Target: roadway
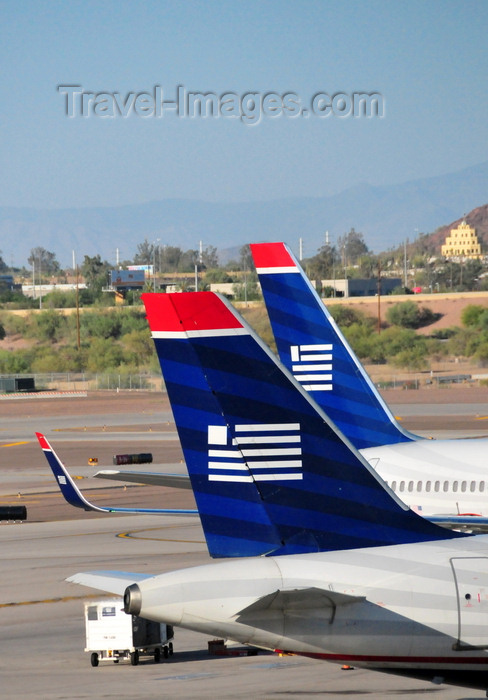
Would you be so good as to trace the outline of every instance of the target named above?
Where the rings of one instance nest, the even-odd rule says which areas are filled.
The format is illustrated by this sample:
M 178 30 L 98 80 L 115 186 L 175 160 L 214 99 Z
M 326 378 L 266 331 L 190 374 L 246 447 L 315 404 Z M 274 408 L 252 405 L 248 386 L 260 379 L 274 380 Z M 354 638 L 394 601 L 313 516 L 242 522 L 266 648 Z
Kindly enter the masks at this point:
M 294 656 L 283 657 L 263 652 L 257 656 L 217 657 L 207 654 L 208 637 L 176 628 L 174 656 L 160 664 L 144 661 L 138 666 L 107 663 L 93 669 L 84 648 L 83 600 L 104 595 L 64 581 L 66 577 L 78 571 L 108 568 L 156 573 L 209 562 L 203 535 L 198 518 L 163 518 L 155 516 L 114 516 L 78 511 L 66 505 L 55 489 L 44 458 L 32 436 L 35 430 L 43 430 L 73 474 L 81 477 L 80 486 L 101 503 L 117 505 L 192 507 L 192 493 L 161 488 L 122 486 L 90 478 L 95 469 L 87 465 L 88 456 L 98 456 L 100 468 L 112 468 L 111 454 L 135 451 L 152 451 L 157 464 L 171 463 L 167 471 L 185 470 L 167 404 L 160 395 L 137 397 L 116 395 L 104 398 L 4 401 L 0 402 L 0 503 L 24 503 L 29 511 L 27 523 L 0 523 L 0 545 L 2 556 L 0 597 L 2 697 L 30 700 L 34 697 L 52 700 L 95 698 L 260 698 L 273 699 L 322 697 L 336 699 L 351 695 L 371 699 L 400 697 L 411 700 L 424 696 L 444 700 L 485 697 L 483 692 L 443 686 L 360 670 L 343 670 L 338 666 Z M 454 414 L 443 413 L 443 431 L 454 421 L 456 433 L 464 428 L 475 430 L 474 416 L 482 416 L 486 407 L 480 404 L 465 409 L 456 396 Z M 418 405 L 411 418 L 416 421 L 425 408 Z M 394 404 L 400 412 L 407 404 Z M 404 423 L 408 428 L 410 418 L 405 414 Z M 156 464 L 144 467 L 156 471 Z

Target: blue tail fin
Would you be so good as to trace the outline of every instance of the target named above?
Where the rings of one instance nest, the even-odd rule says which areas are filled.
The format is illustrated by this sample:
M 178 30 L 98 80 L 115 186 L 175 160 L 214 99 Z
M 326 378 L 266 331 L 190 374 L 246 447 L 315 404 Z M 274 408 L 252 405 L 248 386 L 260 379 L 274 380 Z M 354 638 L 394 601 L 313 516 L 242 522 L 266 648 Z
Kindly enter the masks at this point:
M 211 292 L 174 294 L 144 294 L 143 299 L 191 480 L 210 554 L 215 557 L 244 556 L 333 550 L 448 538 L 456 535 L 433 525 L 410 511 L 389 491 L 363 458 L 343 437 L 316 404 L 226 301 Z
M 419 439 L 401 428 L 382 399 L 359 361 L 290 250 L 284 243 L 265 243 L 250 245 L 281 361 L 290 371 L 352 443 L 358 449 Z

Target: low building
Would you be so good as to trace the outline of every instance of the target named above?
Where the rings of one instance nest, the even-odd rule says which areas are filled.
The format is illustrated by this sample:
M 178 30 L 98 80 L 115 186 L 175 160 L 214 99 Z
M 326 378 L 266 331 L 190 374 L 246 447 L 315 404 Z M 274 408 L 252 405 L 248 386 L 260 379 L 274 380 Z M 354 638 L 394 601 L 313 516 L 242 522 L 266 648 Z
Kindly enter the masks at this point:
M 377 278 L 360 279 L 360 278 L 342 278 L 336 279 L 321 280 L 322 290 L 328 287 L 334 290 L 336 296 L 341 297 L 376 296 L 378 292 L 378 282 Z M 385 278 L 381 277 L 381 287 L 380 291 L 381 295 L 389 295 L 394 289 L 402 286 L 402 280 L 399 278 Z
M 73 283 L 67 284 L 38 284 L 34 285 L 30 284 L 25 284 L 21 285 L 22 295 L 34 298 L 43 297 L 54 291 L 67 292 L 74 291 L 78 286 L 78 289 L 86 289 L 86 284 L 84 283 L 77 284 Z

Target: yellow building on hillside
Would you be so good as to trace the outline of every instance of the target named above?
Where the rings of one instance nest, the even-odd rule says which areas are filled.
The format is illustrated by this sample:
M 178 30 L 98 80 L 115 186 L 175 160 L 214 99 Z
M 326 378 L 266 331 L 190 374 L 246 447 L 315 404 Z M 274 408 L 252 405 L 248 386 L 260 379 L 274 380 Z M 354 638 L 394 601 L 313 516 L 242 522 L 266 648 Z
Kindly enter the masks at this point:
M 456 258 L 479 259 L 482 257 L 481 252 L 481 246 L 476 235 L 475 229 L 467 224 L 464 219 L 456 229 L 451 229 L 450 234 L 446 239 L 445 243 L 441 248 L 441 255 L 448 258 Z

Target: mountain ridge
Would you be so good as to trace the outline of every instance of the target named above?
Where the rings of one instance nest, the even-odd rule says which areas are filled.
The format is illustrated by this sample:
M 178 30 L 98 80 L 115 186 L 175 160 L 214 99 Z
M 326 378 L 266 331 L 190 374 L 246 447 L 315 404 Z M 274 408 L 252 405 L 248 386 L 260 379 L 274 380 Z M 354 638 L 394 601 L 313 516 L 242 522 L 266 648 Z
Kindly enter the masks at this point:
M 414 239 L 417 233 L 431 233 L 449 221 L 454 221 L 486 202 L 488 194 L 488 161 L 452 173 L 380 186 L 362 182 L 334 195 L 322 197 L 290 197 L 265 201 L 229 203 L 207 202 L 190 199 L 153 200 L 149 202 L 111 207 L 75 207 L 59 209 L 0 207 L 0 247 L 5 263 L 25 267 L 32 248 L 40 246 L 54 253 L 63 267 L 71 264 L 74 250 L 78 264 L 87 255 L 98 255 L 115 264 L 117 248 L 121 260 L 132 259 L 137 250 L 137 245 L 145 240 L 158 241 L 160 245 L 175 245 L 185 249 L 196 249 L 201 239 L 204 247 L 212 245 L 220 249 L 239 247 L 251 241 L 284 240 L 296 251 L 299 238 L 304 239 L 304 257 L 311 257 L 325 241 L 325 232 L 329 231 L 331 243 L 353 227 L 363 233 L 366 244 L 374 253 L 396 247 L 407 238 Z

